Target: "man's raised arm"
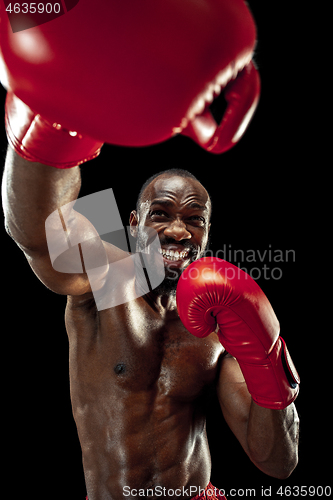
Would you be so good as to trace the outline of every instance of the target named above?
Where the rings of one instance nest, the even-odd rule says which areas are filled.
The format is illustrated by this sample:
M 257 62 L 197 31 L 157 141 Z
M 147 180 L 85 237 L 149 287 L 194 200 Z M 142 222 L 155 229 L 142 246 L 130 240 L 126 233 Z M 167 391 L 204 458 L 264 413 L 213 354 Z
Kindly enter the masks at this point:
M 61 207 L 76 199 L 80 191 L 81 181 L 79 165 L 95 157 L 99 154 L 102 143 L 62 128 L 60 124 L 47 122 L 39 115 L 34 112 L 12 93 L 8 92 L 6 102 L 6 130 L 9 143 L 6 160 L 2 186 L 2 199 L 5 218 L 5 226 L 8 233 L 23 251 L 30 265 L 35 273 L 47 287 L 58 293 L 78 295 L 91 290 L 86 273 L 61 273 L 54 270 L 51 263 L 46 236 L 45 223 L 48 216 Z M 82 222 L 85 231 L 91 231 L 89 236 L 102 253 L 103 248 L 92 225 L 81 219 L 75 221 L 76 226 Z M 69 232 L 71 227 L 66 227 L 62 218 L 63 230 Z M 71 256 L 70 251 L 66 258 L 70 262 Z M 55 231 L 54 236 L 56 245 L 57 232 Z

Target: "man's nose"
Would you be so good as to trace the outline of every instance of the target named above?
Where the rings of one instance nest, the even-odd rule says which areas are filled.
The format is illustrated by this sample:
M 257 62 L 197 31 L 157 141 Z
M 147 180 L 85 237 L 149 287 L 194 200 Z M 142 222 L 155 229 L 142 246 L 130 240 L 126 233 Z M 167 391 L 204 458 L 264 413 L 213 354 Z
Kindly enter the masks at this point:
M 189 239 L 192 237 L 191 233 L 187 230 L 186 225 L 181 221 L 175 221 L 167 227 L 164 231 L 164 235 L 174 239 L 174 240 L 179 241 L 183 240 L 184 239 Z

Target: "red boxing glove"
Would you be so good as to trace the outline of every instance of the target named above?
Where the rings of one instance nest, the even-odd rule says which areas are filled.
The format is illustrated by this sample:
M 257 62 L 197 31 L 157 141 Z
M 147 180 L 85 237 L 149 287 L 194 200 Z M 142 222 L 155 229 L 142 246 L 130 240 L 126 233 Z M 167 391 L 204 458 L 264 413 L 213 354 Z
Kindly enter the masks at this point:
M 224 95 L 228 105 L 220 125 L 217 124 L 208 107 L 204 111 L 201 115 L 195 117 L 182 132 L 183 135 L 188 136 L 208 151 L 216 154 L 220 154 L 228 150 L 238 142 L 245 132 L 249 123 L 253 116 L 258 104 L 260 93 L 260 77 L 253 63 L 251 61 L 241 72 L 236 79 L 231 81 L 225 88 Z
M 245 129 L 257 103 L 260 89 L 259 76 L 251 61 L 256 45 L 256 25 L 245 0 L 134 0 L 129 4 L 116 0 L 100 1 L 97 8 L 91 0 L 81 0 L 68 12 L 62 9 L 77 0 L 58 1 L 59 10 L 45 14 L 26 12 L 23 4 L 7 9 L 0 1 L 0 80 L 31 108 L 52 123 L 56 121 L 66 128 L 111 144 L 126 146 L 146 146 L 162 142 L 177 134 L 188 135 L 203 148 L 216 153 L 223 151 L 234 145 Z M 223 118 L 223 123 L 218 126 L 209 111 L 209 105 L 222 92 L 229 104 Z
M 181 275 L 177 288 L 177 305 L 180 319 L 189 332 L 198 337 L 205 337 L 215 331 L 217 323 L 219 327 L 218 335 L 221 343 L 230 354 L 236 358 L 243 373 L 249 391 L 254 401 L 260 406 L 272 409 L 284 409 L 296 399 L 299 389 L 299 377 L 288 352 L 285 342 L 279 335 L 279 323 L 267 298 L 253 279 L 247 274 L 235 266 L 219 258 L 203 258 L 192 263 Z
M 79 165 L 98 156 L 103 143 L 97 141 L 89 137 L 81 135 L 74 131 L 65 130 L 60 124 L 48 122 L 39 115 L 35 113 L 17 97 L 12 92 L 8 92 L 7 95 L 5 109 L 6 109 L 5 120 L 7 136 L 8 140 L 19 155 L 28 161 L 37 162 L 62 169 L 69 168 Z

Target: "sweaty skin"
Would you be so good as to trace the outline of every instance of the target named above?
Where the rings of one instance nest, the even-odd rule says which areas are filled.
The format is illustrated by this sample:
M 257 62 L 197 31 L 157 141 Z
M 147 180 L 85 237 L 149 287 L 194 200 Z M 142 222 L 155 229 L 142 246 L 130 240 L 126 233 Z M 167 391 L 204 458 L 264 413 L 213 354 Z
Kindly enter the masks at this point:
M 70 343 L 70 373 L 72 406 L 82 449 L 86 483 L 90 498 L 122 498 L 124 486 L 140 489 L 152 488 L 159 485 L 174 489 L 191 485 L 205 487 L 210 479 L 210 455 L 206 436 L 204 395 L 207 389 L 215 380 L 218 372 L 218 361 L 223 349 L 217 338 L 213 335 L 203 344 L 186 331 L 174 310 L 161 315 L 154 305 L 144 298 L 97 313 L 91 297 L 72 298 L 68 302 L 66 313 L 66 325 Z
M 51 267 L 45 235 L 45 219 L 56 209 L 75 199 L 79 193 L 81 180 L 79 167 L 63 170 L 24 160 L 9 147 L 3 180 L 3 202 L 7 231 L 23 251 L 34 272 L 49 289 L 68 296 L 65 318 L 69 342 L 70 391 L 74 416 L 82 449 L 83 464 L 89 500 L 122 500 L 125 486 L 135 490 L 160 487 L 174 490 L 191 486 L 204 488 L 210 480 L 211 464 L 205 426 L 207 408 L 205 399 L 212 389 L 216 392 L 226 421 L 253 463 L 265 473 L 281 478 L 288 477 L 297 464 L 298 418 L 294 403 L 283 410 L 268 410 L 253 403 L 236 360 L 226 353 L 214 332 L 203 340 L 192 336 L 181 323 L 177 312 L 174 292 L 160 287 L 144 296 L 109 309 L 97 311 L 87 275 L 59 273 Z M 174 260 L 164 252 L 164 261 L 171 278 L 204 252 L 209 233 L 210 203 L 208 194 L 201 184 L 193 179 L 163 175 L 154 180 L 145 190 L 141 210 L 132 212 L 130 218 L 133 233 L 144 224 L 156 229 L 163 251 L 189 249 L 184 259 Z M 103 241 L 106 257 L 110 263 L 117 261 L 123 268 L 125 284 L 127 270 L 125 264 L 128 254 Z M 186 493 L 176 498 L 188 497 Z
M 210 478 L 210 456 L 205 427 L 205 394 L 217 378 L 220 354 L 224 351 L 216 335 L 210 336 L 204 343 L 190 335 L 182 325 L 175 307 L 174 298 L 153 293 L 110 309 L 97 312 L 91 293 L 69 297 L 66 312 L 66 324 L 70 345 L 70 372 L 72 405 L 83 453 L 83 462 L 89 498 L 122 498 L 125 485 L 133 489 L 146 489 L 158 486 L 176 489 L 183 486 L 206 486 Z M 176 178 L 178 182 L 157 181 L 156 189 L 150 189 L 148 195 L 155 212 L 146 215 L 146 223 L 162 234 L 178 241 L 189 239 L 195 247 L 205 244 L 208 232 L 209 214 L 207 208 L 208 194 L 191 179 Z M 171 226 L 163 220 L 163 203 L 173 203 L 174 216 L 179 218 Z M 193 237 L 188 233 L 182 220 L 184 216 L 192 223 Z M 131 213 L 131 223 L 134 227 L 138 221 L 136 212 Z M 191 208 L 195 202 L 204 209 Z M 112 254 L 112 247 L 106 249 Z

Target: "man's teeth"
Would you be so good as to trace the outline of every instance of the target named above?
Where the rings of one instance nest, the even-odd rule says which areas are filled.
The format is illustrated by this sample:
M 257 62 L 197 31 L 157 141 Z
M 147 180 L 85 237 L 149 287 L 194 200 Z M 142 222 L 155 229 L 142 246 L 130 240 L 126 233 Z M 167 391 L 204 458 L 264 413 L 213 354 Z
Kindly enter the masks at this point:
M 178 260 L 185 259 L 187 256 L 189 252 L 189 249 L 186 249 L 180 252 L 176 250 L 177 251 L 162 248 L 160 250 L 159 248 L 159 253 L 162 254 L 163 257 L 165 257 L 169 260 L 177 261 Z

